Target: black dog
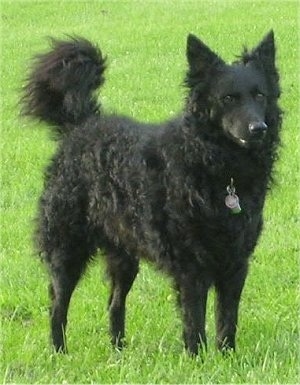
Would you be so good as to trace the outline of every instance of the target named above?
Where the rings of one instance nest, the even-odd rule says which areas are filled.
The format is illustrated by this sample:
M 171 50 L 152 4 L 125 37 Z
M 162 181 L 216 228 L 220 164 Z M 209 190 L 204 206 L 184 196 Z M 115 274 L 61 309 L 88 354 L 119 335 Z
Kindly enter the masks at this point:
M 114 346 L 121 348 L 124 340 L 125 300 L 138 272 L 139 257 L 154 263 L 173 278 L 183 316 L 185 346 L 193 355 L 206 346 L 205 323 L 207 291 L 213 285 L 216 291 L 216 307 L 217 345 L 220 350 L 234 349 L 239 303 L 247 272 L 248 259 L 255 247 L 262 228 L 262 212 L 278 144 L 281 115 L 277 102 L 280 93 L 275 58 L 274 36 L 271 30 L 253 51 L 244 51 L 239 61 L 227 65 L 195 36 L 189 35 L 187 41 L 188 72 L 186 78 L 188 93 L 184 112 L 177 118 L 161 125 L 143 124 L 121 116 L 103 114 L 93 92 L 102 84 L 105 61 L 100 51 L 87 40 L 78 37 L 68 41 L 52 40 L 52 51 L 37 56 L 24 89 L 23 113 L 48 122 L 57 135 L 58 149 L 46 171 L 44 192 L 41 198 L 38 221 L 38 244 L 50 271 L 52 282 L 50 286 L 52 340 L 57 351 L 66 351 L 65 332 L 70 298 L 88 263 L 100 247 L 105 252 L 112 289 L 109 303 L 111 339 Z

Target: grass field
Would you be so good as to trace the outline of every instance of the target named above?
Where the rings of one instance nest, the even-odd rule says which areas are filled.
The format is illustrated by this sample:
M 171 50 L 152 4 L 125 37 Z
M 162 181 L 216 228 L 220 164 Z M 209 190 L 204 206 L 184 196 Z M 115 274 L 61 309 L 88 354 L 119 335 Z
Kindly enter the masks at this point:
M 299 6 L 296 1 L 243 1 L 239 0 L 181 1 L 2 1 L 1 6 L 2 27 L 1 40 L 1 97 L 2 101 L 1 148 L 1 378 L 2 383 L 219 383 L 299 383 L 299 302 L 297 297 L 299 280 L 299 114 L 299 23 Z M 185 69 L 185 41 L 187 33 L 194 32 L 226 60 L 233 60 L 244 44 L 255 45 L 270 28 L 274 28 L 278 49 L 278 64 L 282 77 L 282 107 L 285 112 L 282 134 L 283 143 L 276 169 L 276 184 L 268 197 L 265 212 L 265 229 L 255 253 L 242 300 L 236 354 L 224 359 L 214 349 L 213 293 L 209 296 L 208 317 L 208 336 L 209 348 L 205 362 L 190 358 L 184 353 L 181 338 L 181 324 L 169 280 L 145 264 L 128 299 L 127 333 L 128 347 L 121 353 L 113 351 L 109 344 L 107 311 L 108 285 L 104 278 L 103 265 L 98 261 L 90 268 L 75 294 L 70 307 L 68 337 L 70 353 L 65 356 L 52 354 L 48 339 L 47 273 L 34 254 L 31 240 L 38 197 L 42 188 L 43 168 L 54 150 L 54 145 L 41 125 L 19 119 L 17 102 L 30 57 L 47 46 L 44 36 L 82 35 L 99 43 L 108 57 L 107 81 L 102 94 L 103 105 L 107 111 L 115 110 L 147 121 L 159 121 L 172 115 L 181 109 L 185 91 L 182 85 Z

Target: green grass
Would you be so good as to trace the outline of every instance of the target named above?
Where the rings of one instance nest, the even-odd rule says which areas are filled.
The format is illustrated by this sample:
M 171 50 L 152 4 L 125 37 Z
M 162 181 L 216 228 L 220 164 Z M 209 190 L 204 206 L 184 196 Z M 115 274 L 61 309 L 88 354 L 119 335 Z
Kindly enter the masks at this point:
M 166 1 L 146 2 L 142 1 L 1 1 L 2 30 L 1 39 L 1 89 L 2 109 L 1 142 L 1 336 L 2 343 L 1 372 L 2 382 L 25 383 L 279 383 L 299 383 L 299 304 L 298 299 L 299 267 L 297 259 L 299 250 L 299 124 L 297 115 L 299 104 L 299 47 L 297 17 L 300 11 L 296 1 Z M 109 345 L 106 305 L 109 288 L 103 274 L 103 265 L 95 261 L 74 295 L 70 310 L 68 336 L 70 355 L 53 355 L 48 342 L 48 304 L 45 269 L 34 256 L 31 239 L 37 202 L 43 184 L 41 171 L 55 148 L 41 125 L 18 119 L 17 101 L 30 56 L 46 47 L 44 36 L 76 33 L 100 43 L 104 53 L 108 55 L 109 68 L 102 98 L 105 110 L 129 114 L 139 119 L 157 121 L 164 119 L 180 110 L 184 96 L 182 84 L 185 68 L 185 41 L 187 33 L 192 32 L 198 35 L 226 60 L 232 60 L 244 44 L 255 45 L 270 28 L 274 28 L 278 47 L 278 63 L 282 76 L 282 106 L 285 112 L 282 135 L 283 143 L 276 169 L 277 183 L 268 198 L 265 211 L 265 229 L 255 253 L 242 301 L 236 354 L 225 359 L 214 350 L 213 292 L 209 297 L 208 326 L 209 350 L 204 363 L 185 354 L 181 343 L 181 324 L 169 280 L 159 274 L 151 267 L 144 265 L 128 300 L 127 334 L 128 346 L 123 353 L 114 352 Z

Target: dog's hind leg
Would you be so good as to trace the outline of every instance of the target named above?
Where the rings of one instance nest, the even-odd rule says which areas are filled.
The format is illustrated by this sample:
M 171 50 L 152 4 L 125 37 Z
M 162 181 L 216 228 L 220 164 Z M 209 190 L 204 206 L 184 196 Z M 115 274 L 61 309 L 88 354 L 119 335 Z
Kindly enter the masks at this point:
M 188 274 L 184 274 L 182 278 L 176 284 L 179 296 L 178 300 L 182 310 L 183 320 L 183 337 L 186 350 L 193 355 L 197 355 L 199 349 L 206 349 L 206 338 L 205 327 L 206 307 L 208 290 L 210 285 L 205 279 L 201 280 L 195 279 Z
M 111 280 L 111 293 L 109 302 L 110 331 L 112 344 L 118 349 L 122 349 L 124 343 L 125 331 L 125 311 L 126 297 L 132 286 L 138 272 L 138 267 L 139 263 L 137 258 L 130 256 L 125 250 L 118 250 L 116 251 L 110 251 L 107 258 L 108 266 L 108 274 Z
M 247 265 L 245 264 L 236 272 L 228 277 L 219 278 L 215 284 L 217 297 L 216 312 L 216 324 L 217 334 L 216 341 L 217 347 L 220 351 L 225 352 L 229 350 L 235 350 L 235 340 L 238 318 L 238 309 L 241 295 L 247 273 Z
M 50 318 L 51 334 L 52 342 L 56 351 L 58 352 L 67 353 L 66 340 L 66 336 L 67 316 L 70 300 L 73 292 L 85 268 L 88 258 L 65 259 L 64 256 L 56 256 L 56 258 L 52 258 L 57 262 L 56 267 L 54 263 L 50 264 L 50 270 L 52 281 L 49 287 L 49 294 L 51 299 Z

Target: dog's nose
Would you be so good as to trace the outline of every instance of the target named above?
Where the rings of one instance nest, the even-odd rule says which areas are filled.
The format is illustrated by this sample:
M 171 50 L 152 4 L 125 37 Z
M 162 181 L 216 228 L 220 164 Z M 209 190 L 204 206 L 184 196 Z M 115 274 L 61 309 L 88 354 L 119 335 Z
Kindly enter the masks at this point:
M 249 125 L 249 130 L 251 134 L 257 135 L 264 134 L 266 131 L 268 127 L 266 123 L 262 121 L 257 121 L 259 122 L 251 122 Z

